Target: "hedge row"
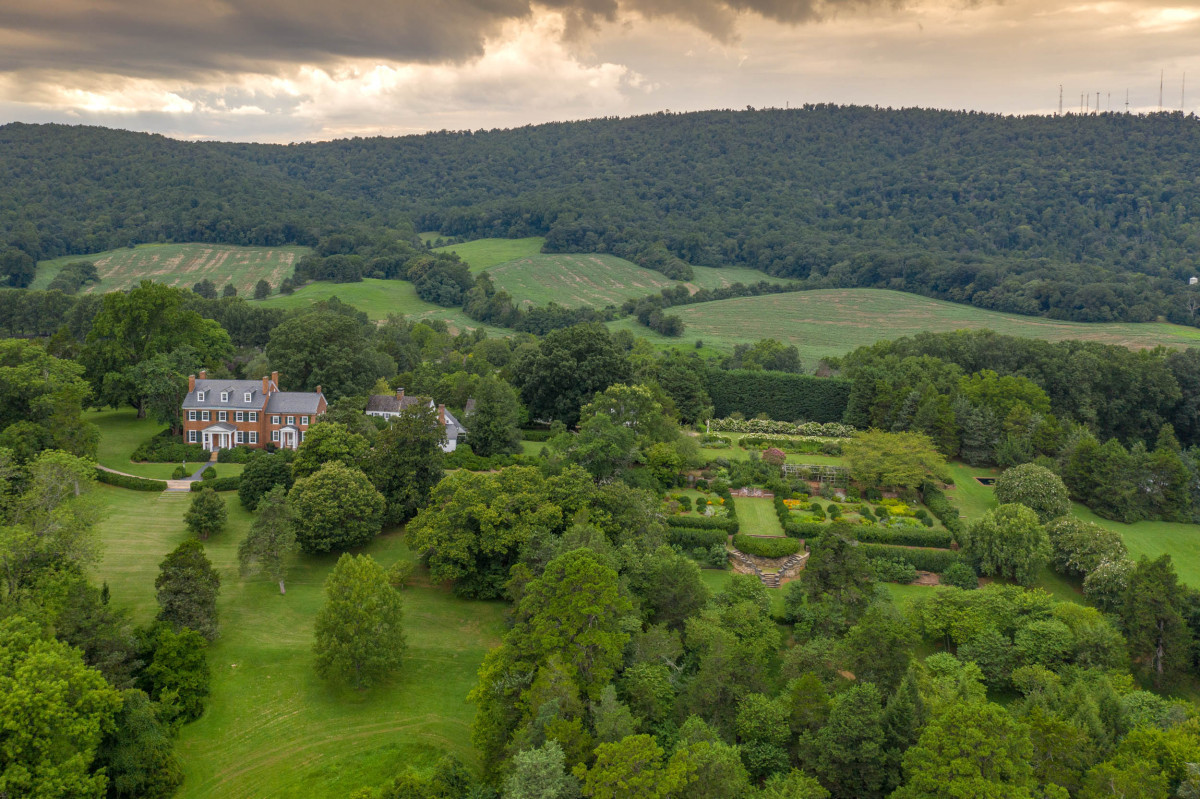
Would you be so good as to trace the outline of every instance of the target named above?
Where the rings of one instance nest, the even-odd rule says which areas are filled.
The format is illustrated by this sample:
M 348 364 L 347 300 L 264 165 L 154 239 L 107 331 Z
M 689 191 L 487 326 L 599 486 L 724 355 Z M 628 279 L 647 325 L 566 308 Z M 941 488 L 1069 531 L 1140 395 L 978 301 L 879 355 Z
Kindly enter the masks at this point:
M 487 457 L 476 455 L 465 445 L 459 447 L 453 452 L 445 456 L 443 463 L 444 468 L 451 469 L 464 469 L 468 471 L 491 471 L 512 466 L 538 466 L 541 462 L 540 456 L 512 455 L 504 454 Z
M 737 419 L 730 417 L 707 420 L 707 430 L 712 433 L 725 432 L 771 435 L 786 435 L 827 438 L 844 438 L 853 436 L 857 430 L 852 426 L 837 422 L 792 422 L 769 419 Z
M 917 570 L 911 563 L 891 558 L 874 558 L 869 561 L 879 581 L 903 584 L 911 584 L 917 577 Z
M 932 482 L 926 481 L 921 485 L 921 491 L 923 503 L 929 510 L 950 532 L 956 540 L 961 540 L 965 529 L 965 525 L 960 516 L 958 511 L 948 499 L 943 491 Z
M 883 527 L 872 525 L 861 525 L 855 528 L 855 536 L 860 542 L 922 547 L 942 548 L 949 549 L 955 539 L 948 530 L 936 530 L 911 527 Z
M 706 374 L 706 388 L 713 403 L 716 416 L 725 417 L 737 412 L 749 417 L 765 414 L 773 419 L 809 420 L 820 423 L 841 421 L 846 409 L 852 382 L 838 378 L 820 378 L 810 375 L 765 371 L 707 369 Z
M 688 549 L 699 547 L 708 548 L 712 546 L 724 546 L 727 539 L 727 534 L 725 530 L 671 527 L 667 532 L 668 543 Z
M 98 482 L 133 490 L 144 491 L 164 491 L 167 487 L 167 482 L 160 480 L 156 480 L 117 474 L 97 468 L 96 473 Z
M 727 534 L 736 532 L 738 528 L 737 518 L 727 517 L 685 516 L 666 516 L 666 522 L 671 528 L 714 529 L 725 531 Z
M 860 543 L 859 547 L 868 559 L 876 559 L 880 558 L 906 561 L 919 570 L 941 573 L 957 562 L 961 562 L 961 558 L 958 552 L 945 549 L 910 549 L 898 546 L 891 546 L 880 544 Z
M 209 479 L 192 482 L 189 490 L 193 492 L 199 491 L 205 488 L 211 488 L 218 492 L 225 491 L 232 491 L 237 490 L 240 484 L 240 476 L 232 476 L 228 477 Z
M 793 538 L 764 538 L 754 537 L 744 534 L 736 534 L 733 539 L 734 547 L 746 554 L 769 558 L 781 558 L 797 553 L 800 548 L 800 542 Z
M 181 438 L 168 435 L 164 433 L 156 435 L 139 445 L 130 456 L 130 460 L 136 462 L 154 462 L 163 463 L 191 461 L 203 461 L 209 458 L 209 453 L 200 444 L 186 444 Z
M 519 431 L 521 439 L 527 441 L 540 443 L 548 441 L 553 435 L 552 431 L 543 429 L 523 429 Z

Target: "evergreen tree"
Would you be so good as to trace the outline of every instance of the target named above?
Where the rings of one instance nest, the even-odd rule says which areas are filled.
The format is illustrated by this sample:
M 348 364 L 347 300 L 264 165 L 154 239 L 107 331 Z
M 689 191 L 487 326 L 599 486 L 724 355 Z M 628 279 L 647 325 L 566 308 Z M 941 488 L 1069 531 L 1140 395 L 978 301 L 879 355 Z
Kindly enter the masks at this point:
M 260 279 L 256 284 L 254 290 L 254 299 L 259 300 L 267 299 L 271 292 L 271 286 L 269 282 L 264 279 Z
M 429 503 L 431 489 L 440 482 L 444 474 L 442 446 L 445 440 L 445 432 L 438 422 L 436 409 L 418 404 L 405 409 L 380 432 L 366 464 L 366 470 L 376 488 L 385 500 L 383 523 L 390 525 L 400 524 L 414 517 L 420 509 Z
M 155 581 L 159 611 L 157 618 L 178 627 L 194 630 L 211 641 L 218 636 L 216 603 L 220 580 L 205 553 L 203 545 L 196 539 L 188 539 L 167 555 L 160 565 L 160 573 Z
M 1121 618 L 1132 660 L 1150 672 L 1157 685 L 1163 685 L 1178 677 L 1187 669 L 1191 655 L 1192 637 L 1180 608 L 1182 593 L 1170 556 L 1163 555 L 1152 561 L 1142 558 L 1129 576 L 1120 610 Z
M 870 799 L 882 796 L 887 772 L 887 755 L 885 749 L 884 710 L 878 689 L 870 683 L 856 685 L 837 695 L 832 700 L 828 722 L 817 735 L 817 775 L 835 799 Z
M 369 687 L 398 668 L 405 648 L 405 639 L 402 627 L 402 603 L 399 592 L 390 585 L 385 571 L 369 556 L 343 554 L 325 582 L 326 601 L 316 617 L 314 650 L 317 674 L 323 678 L 349 681 L 358 690 Z
M 493 376 L 485 376 L 477 385 L 475 393 L 476 404 L 473 413 L 464 422 L 468 429 L 468 442 L 473 452 L 482 457 L 521 452 L 519 427 L 523 413 L 517 393 L 509 384 Z

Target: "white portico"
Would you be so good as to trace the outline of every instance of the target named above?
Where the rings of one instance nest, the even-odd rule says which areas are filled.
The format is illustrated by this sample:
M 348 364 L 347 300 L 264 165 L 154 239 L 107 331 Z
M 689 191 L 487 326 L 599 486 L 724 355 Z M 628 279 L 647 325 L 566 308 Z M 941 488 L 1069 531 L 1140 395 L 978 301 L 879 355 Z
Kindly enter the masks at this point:
M 232 448 L 235 444 L 235 434 L 237 430 L 235 426 L 225 423 L 216 423 L 202 430 L 202 444 L 205 450 L 210 451 Z

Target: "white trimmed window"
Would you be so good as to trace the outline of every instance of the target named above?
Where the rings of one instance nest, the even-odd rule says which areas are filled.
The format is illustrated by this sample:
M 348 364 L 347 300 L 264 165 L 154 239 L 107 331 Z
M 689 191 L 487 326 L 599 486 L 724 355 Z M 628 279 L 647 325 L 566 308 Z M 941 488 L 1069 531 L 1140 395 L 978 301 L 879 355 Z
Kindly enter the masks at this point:
M 277 430 L 273 430 L 271 434 L 271 438 L 272 442 L 278 442 L 280 439 L 280 432 Z
M 228 402 L 228 392 L 221 392 L 220 399 L 222 403 L 224 403 Z
M 211 420 L 211 412 L 206 410 L 201 412 L 201 420 L 206 422 Z
M 218 411 L 218 422 L 227 422 L 227 411 Z
M 287 416 L 287 424 L 290 425 L 294 425 L 295 423 L 295 417 L 291 415 Z
M 197 391 L 197 401 L 202 403 L 205 399 L 205 391 Z
M 258 422 L 258 412 L 252 411 L 247 413 L 249 414 L 248 421 L 251 422 Z
M 307 426 L 309 423 L 309 416 L 302 416 L 301 419 L 301 424 Z
M 245 444 L 245 433 L 242 431 L 236 431 L 236 444 Z
M 280 416 L 274 414 L 271 418 L 271 425 L 280 425 Z
M 243 411 L 239 411 L 235 413 L 235 421 L 240 423 L 245 421 L 244 417 L 245 415 Z
M 249 435 L 249 442 L 247 443 L 253 444 L 258 444 L 257 432 L 251 430 L 248 435 Z
M 251 392 L 248 392 L 244 393 L 244 402 L 248 403 L 253 401 L 252 400 L 252 394 Z
M 198 439 L 198 431 L 192 430 L 188 432 L 188 439 L 189 443 L 197 443 Z
M 190 410 L 188 413 L 188 421 L 197 421 L 197 412 L 194 410 Z

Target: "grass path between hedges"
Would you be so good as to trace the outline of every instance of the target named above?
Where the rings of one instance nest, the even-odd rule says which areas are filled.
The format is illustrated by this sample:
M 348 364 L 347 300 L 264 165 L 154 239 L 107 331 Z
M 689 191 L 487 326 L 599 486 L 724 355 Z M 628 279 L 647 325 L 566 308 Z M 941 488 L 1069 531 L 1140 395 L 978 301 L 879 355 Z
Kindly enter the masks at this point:
M 177 746 L 187 778 L 178 798 L 287 796 L 344 797 L 359 787 L 377 785 L 410 766 L 423 770 L 449 751 L 470 764 L 474 761 L 469 732 L 474 710 L 466 699 L 486 650 L 497 645 L 504 631 L 502 603 L 459 600 L 446 588 L 429 585 L 426 569 L 418 568 L 412 586 L 403 591 L 408 648 L 400 674 L 390 683 L 362 693 L 325 684 L 312 674 L 312 622 L 323 601 L 323 584 L 336 558 L 296 556 L 283 597 L 269 578 L 240 579 L 236 567 L 236 550 L 252 519 L 231 492 L 222 494 L 230 511 L 227 528 L 204 545 L 221 578 L 219 606 L 221 636 L 211 648 L 212 692 L 205 715 L 182 729 Z M 105 549 L 94 579 L 109 583 L 113 605 L 127 609 L 139 624 L 151 620 L 156 610 L 154 582 L 162 558 L 188 536 L 181 520 L 191 498 L 186 494 L 150 494 L 101 485 L 97 489 L 108 513 L 99 529 Z M 376 538 L 365 550 L 385 566 L 411 556 L 399 531 Z
M 751 535 L 779 537 L 784 537 L 785 534 L 776 514 L 773 500 L 760 498 L 734 497 L 733 499 L 737 514 L 739 526 L 739 532 Z

